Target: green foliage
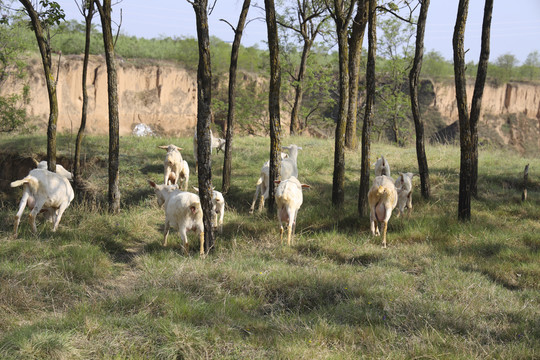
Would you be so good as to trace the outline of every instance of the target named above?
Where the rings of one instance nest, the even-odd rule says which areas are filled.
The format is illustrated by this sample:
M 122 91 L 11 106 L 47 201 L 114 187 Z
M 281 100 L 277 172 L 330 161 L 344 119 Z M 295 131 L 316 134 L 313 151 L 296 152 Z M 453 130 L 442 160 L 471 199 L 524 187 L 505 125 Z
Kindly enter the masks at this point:
M 525 79 L 530 80 L 540 79 L 540 53 L 537 51 L 532 51 L 527 57 L 525 61 L 519 70 L 520 75 Z
M 413 51 L 411 40 L 414 32 L 414 28 L 393 17 L 380 19 L 378 26 L 382 33 L 378 40 L 378 52 L 383 59 L 378 58 L 377 71 L 379 79 L 376 91 L 378 95 L 375 102 L 375 116 L 374 131 L 380 134 L 384 133 L 394 142 L 403 146 L 410 138 L 411 133 L 410 111 L 410 100 L 408 94 L 405 90 L 408 86 L 408 76 L 413 57 Z
M 56 1 L 44 0 L 39 0 L 39 5 L 43 11 L 38 11 L 38 17 L 44 27 L 46 28 L 50 27 L 54 25 L 58 25 L 65 19 L 65 15 L 63 10 L 60 6 Z
M 453 68 L 452 64 L 444 58 L 440 52 L 432 50 L 424 54 L 421 72 L 422 77 L 428 77 L 434 79 L 453 77 Z
M 27 116 L 25 108 L 20 104 L 21 96 L 17 95 L 12 95 L 6 97 L 0 96 L 0 133 L 12 132 L 20 128 L 27 120 Z

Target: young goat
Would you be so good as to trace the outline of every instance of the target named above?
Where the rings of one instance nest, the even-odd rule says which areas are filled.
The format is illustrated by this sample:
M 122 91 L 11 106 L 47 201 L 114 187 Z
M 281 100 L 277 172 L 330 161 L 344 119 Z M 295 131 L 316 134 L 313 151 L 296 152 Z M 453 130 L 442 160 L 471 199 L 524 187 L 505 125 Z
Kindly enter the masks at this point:
M 60 164 L 56 164 L 56 173 L 63 176 L 69 180 L 72 180 L 73 176 L 72 177 L 72 173 L 67 170 Z M 34 159 L 33 158 L 34 163 L 35 163 L 37 168 L 40 169 L 47 169 L 47 161 L 36 162 L 38 161 Z
M 291 176 L 289 179 L 281 181 L 278 180 L 274 182 L 279 185 L 276 190 L 275 198 L 277 209 L 277 214 L 280 225 L 280 236 L 281 244 L 283 241 L 283 227 L 282 222 L 288 223 L 287 230 L 288 231 L 287 238 L 287 242 L 290 247 L 291 241 L 295 230 L 298 211 L 303 202 L 303 197 L 302 188 L 310 188 L 310 186 L 305 184 L 301 184 L 295 176 Z
M 225 202 L 224 197 L 222 193 L 213 189 L 212 199 L 213 207 L 215 214 L 212 221 L 214 228 L 218 228 L 219 232 L 222 233 L 224 213 L 225 211 Z M 196 192 L 199 193 L 199 189 L 197 187 L 193 187 Z
M 213 136 L 211 129 L 210 131 L 210 152 L 212 155 L 212 151 L 215 147 L 217 154 L 220 151 L 224 152 L 225 148 L 226 140 L 222 138 L 218 138 Z M 198 152 L 197 154 L 198 145 L 197 130 L 195 127 L 195 131 L 193 139 L 194 154 L 195 166 L 195 172 L 198 172 Z
M 294 144 L 289 146 L 283 146 L 282 148 L 289 151 L 288 157 L 284 157 L 282 152 L 281 155 L 280 172 L 281 180 L 286 180 L 293 176 L 298 177 L 297 157 L 298 155 L 298 151 L 303 149 Z M 257 182 L 257 187 L 249 213 L 253 213 L 257 197 L 260 193 L 259 212 L 264 208 L 264 201 L 268 198 L 269 190 L 269 161 L 265 163 L 261 169 L 261 175 Z
M 382 156 L 376 161 L 375 166 L 375 176 L 380 176 L 384 175 L 388 177 L 390 177 L 391 176 L 390 171 L 390 167 L 387 160 Z
M 406 173 L 401 173 L 395 183 L 396 188 L 398 196 L 398 200 L 397 207 L 399 211 L 399 215 L 403 215 L 405 207 L 408 209 L 408 215 L 409 217 L 412 210 L 412 179 L 415 174 L 408 172 Z
M 257 199 L 258 199 L 259 195 L 261 196 L 261 200 L 259 203 L 259 212 L 261 212 L 264 207 L 264 201 L 268 198 L 269 168 L 270 161 L 266 161 L 263 165 L 261 169 L 261 173 L 259 178 L 256 184 L 256 189 L 250 209 L 249 213 L 253 213 Z M 288 154 L 281 152 L 280 153 L 281 160 L 288 158 Z
M 200 255 L 204 256 L 204 234 L 203 215 L 199 197 L 198 195 L 188 192 L 181 191 L 173 185 L 157 185 L 153 182 L 149 181 L 150 186 L 154 188 L 158 201 L 158 205 L 165 204 L 165 213 L 166 217 L 165 221 L 163 246 L 167 246 L 167 238 L 171 227 L 177 230 L 183 243 L 185 255 L 189 255 L 188 244 L 187 231 L 193 231 L 198 235 L 200 243 Z
M 180 183 L 185 191 L 187 189 L 189 178 L 189 167 L 186 161 L 184 161 L 180 152 L 181 148 L 171 144 L 170 145 L 158 146 L 159 148 L 168 150 L 164 161 L 164 184 L 175 184 Z
M 373 184 L 368 193 L 368 198 L 370 209 L 370 222 L 372 234 L 376 236 L 380 235 L 378 222 L 383 224 L 382 230 L 383 234 L 383 247 L 386 248 L 386 241 L 387 225 L 393 210 L 396 206 L 398 198 L 396 189 L 392 179 L 384 175 L 376 177 Z
M 19 222 L 26 205 L 31 209 L 30 220 L 34 234 L 37 230 L 35 220 L 38 213 L 42 211 L 48 212 L 48 217 L 53 223 L 53 233 L 57 230 L 59 223 L 64 212 L 74 198 L 74 192 L 68 180 L 63 176 L 49 171 L 45 169 L 34 169 L 23 179 L 12 182 L 10 187 L 18 187 L 23 185 L 23 193 L 15 219 L 14 236 L 17 238 Z

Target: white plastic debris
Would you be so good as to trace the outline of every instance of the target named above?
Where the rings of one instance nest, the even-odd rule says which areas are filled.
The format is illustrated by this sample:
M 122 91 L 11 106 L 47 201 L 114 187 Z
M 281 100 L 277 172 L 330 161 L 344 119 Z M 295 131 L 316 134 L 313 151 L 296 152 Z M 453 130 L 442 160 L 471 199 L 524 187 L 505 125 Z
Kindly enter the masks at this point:
M 136 125 L 133 130 L 133 135 L 141 137 L 142 136 L 152 136 L 155 134 L 149 126 L 143 123 L 140 123 Z

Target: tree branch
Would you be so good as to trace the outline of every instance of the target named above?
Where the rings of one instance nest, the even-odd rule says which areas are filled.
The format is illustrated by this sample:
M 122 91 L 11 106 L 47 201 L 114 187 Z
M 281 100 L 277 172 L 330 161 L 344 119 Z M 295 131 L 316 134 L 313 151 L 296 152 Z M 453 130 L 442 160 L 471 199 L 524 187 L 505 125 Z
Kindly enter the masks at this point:
M 117 26 L 117 31 L 113 45 L 113 50 L 116 46 L 116 45 L 119 35 L 122 22 L 122 8 L 120 8 L 120 22 Z M 115 24 L 116 26 L 116 21 Z
M 224 19 L 219 19 L 219 21 L 223 21 L 224 22 L 230 26 L 234 33 L 236 33 L 236 30 L 234 26 L 226 20 Z

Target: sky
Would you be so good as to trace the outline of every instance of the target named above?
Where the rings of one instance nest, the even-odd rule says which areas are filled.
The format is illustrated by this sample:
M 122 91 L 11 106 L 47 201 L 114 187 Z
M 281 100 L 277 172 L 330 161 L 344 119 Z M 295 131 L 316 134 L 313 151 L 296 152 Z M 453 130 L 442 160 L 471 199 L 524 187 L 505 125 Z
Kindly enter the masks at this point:
M 122 9 L 122 21 L 121 32 L 126 35 L 148 38 L 171 37 L 196 37 L 195 14 L 191 5 L 185 0 L 124 0 L 113 6 L 113 19 L 120 20 L 120 9 Z M 494 4 L 492 23 L 490 61 L 494 61 L 500 55 L 511 53 L 522 63 L 530 52 L 540 49 L 540 0 L 497 0 Z M 440 52 L 447 60 L 452 60 L 452 35 L 456 17 L 458 0 L 431 0 L 427 21 L 425 37 L 425 51 L 434 50 Z M 213 11 L 209 17 L 209 27 L 210 35 L 232 43 L 234 34 L 230 26 L 219 19 L 225 19 L 236 27 L 243 0 L 217 0 Z M 479 55 L 484 1 L 478 0 L 470 0 L 468 17 L 465 36 L 466 61 L 478 62 Z M 252 6 L 248 15 L 249 22 L 243 34 L 242 45 L 250 47 L 256 45 L 260 48 L 266 48 L 265 41 L 267 36 L 263 10 Z M 75 4 L 75 0 L 57 0 L 65 12 L 66 18 L 82 21 L 82 17 Z M 252 0 L 252 4 L 258 1 Z

